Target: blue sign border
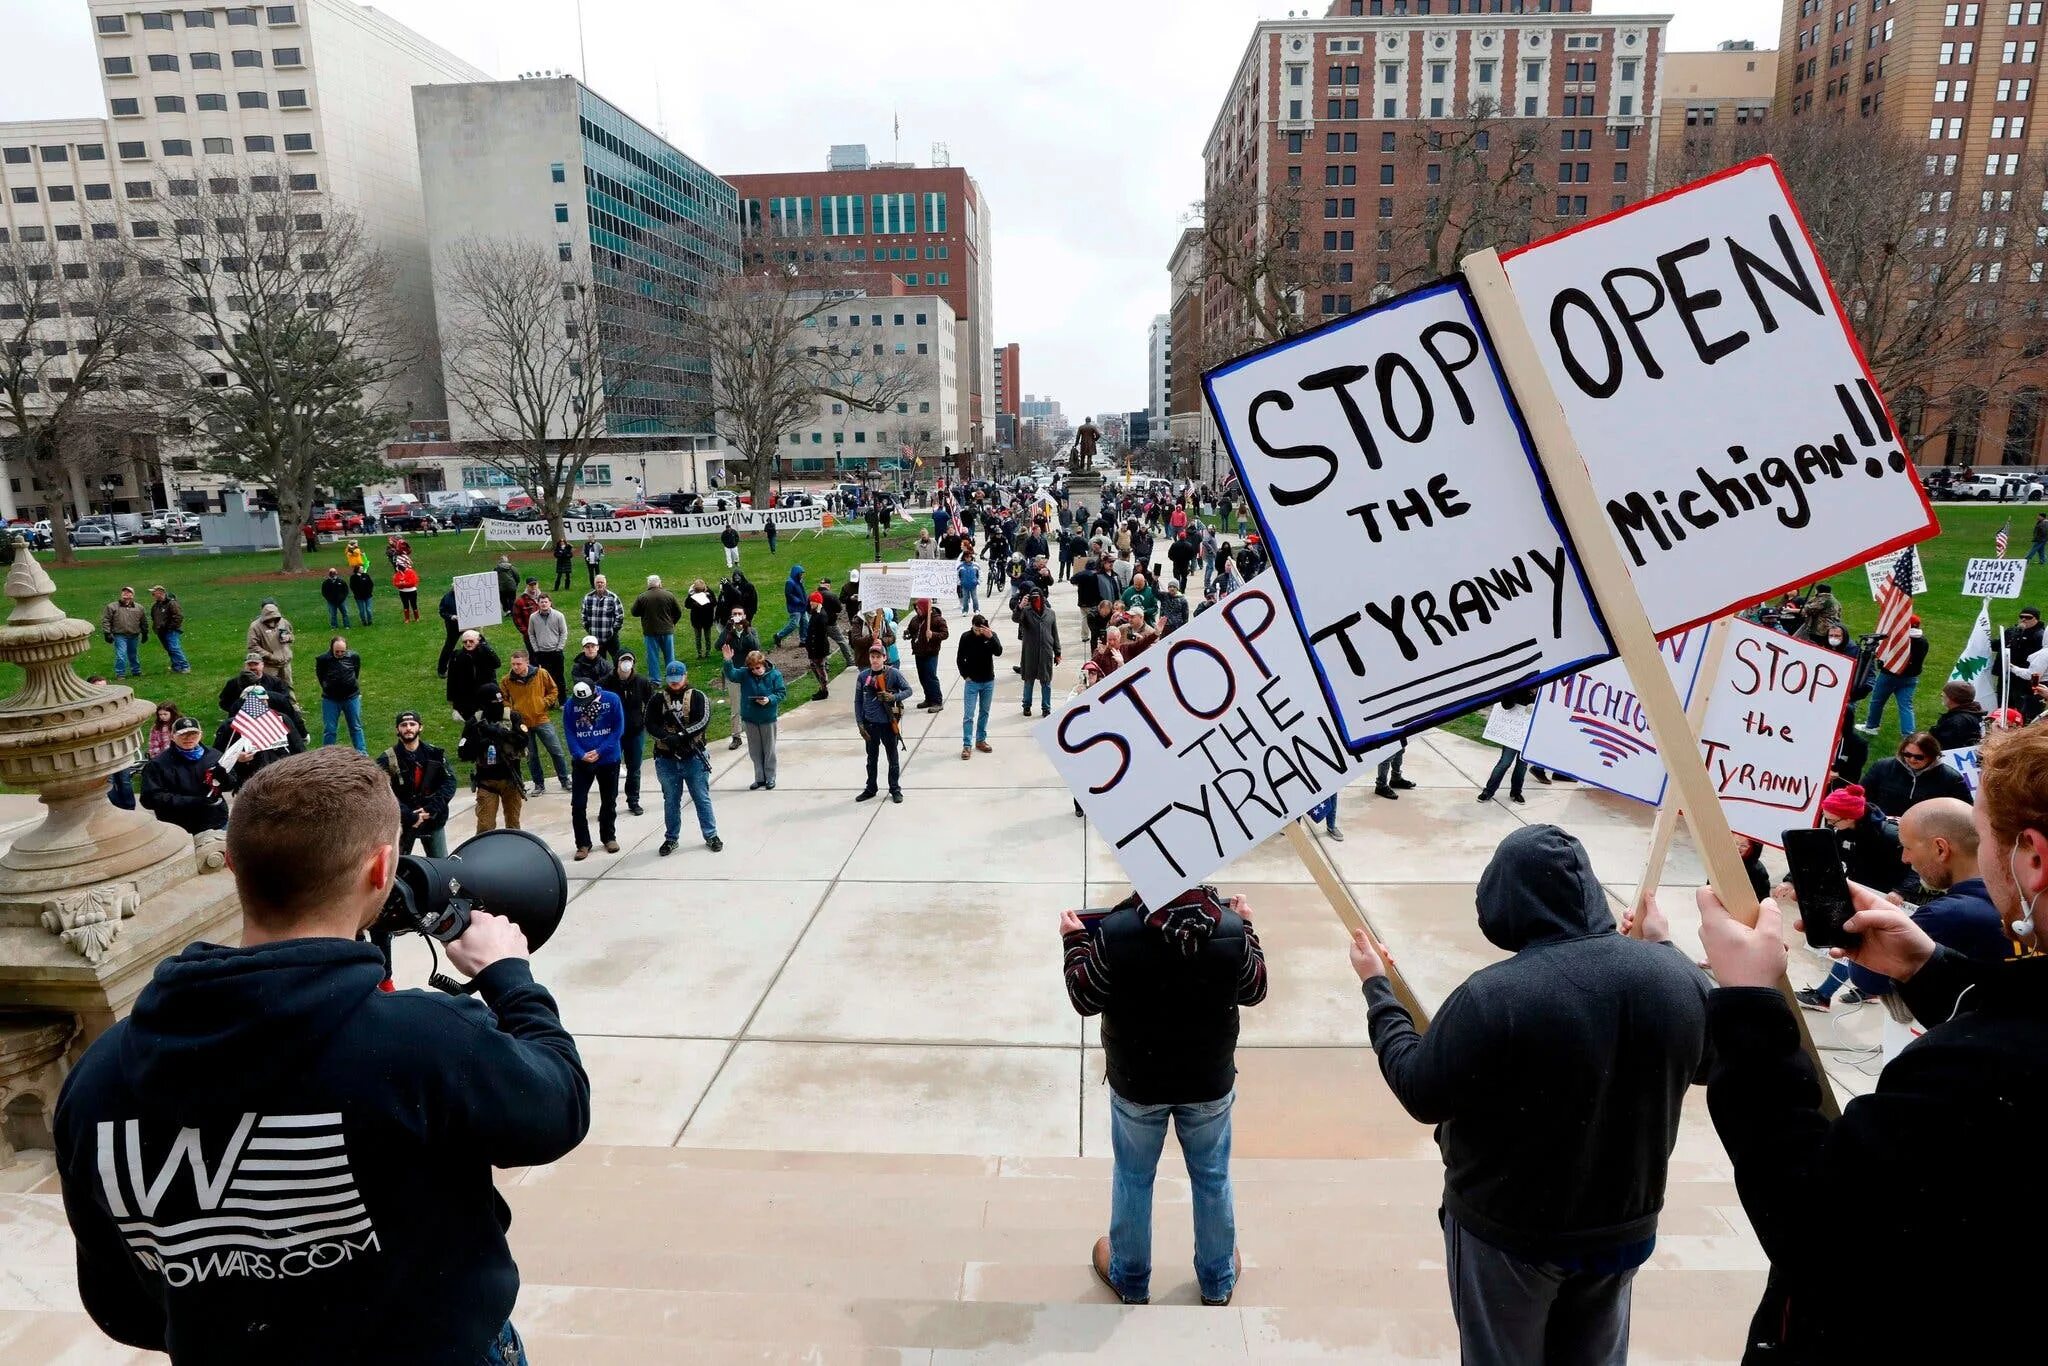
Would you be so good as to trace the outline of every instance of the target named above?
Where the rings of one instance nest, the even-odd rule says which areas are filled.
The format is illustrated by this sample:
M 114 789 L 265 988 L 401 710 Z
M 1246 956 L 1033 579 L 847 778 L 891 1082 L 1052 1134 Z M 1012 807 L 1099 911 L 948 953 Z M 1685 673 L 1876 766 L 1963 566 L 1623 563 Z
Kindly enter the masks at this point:
M 1612 659 L 1617 653 L 1598 601 L 1592 593 L 1572 540 L 1567 532 L 1520 409 L 1500 367 L 1496 349 L 1462 277 L 1451 277 L 1374 305 L 1234 359 L 1203 374 L 1203 390 L 1237 474 L 1240 487 L 1268 549 L 1286 601 L 1300 631 L 1332 717 L 1351 754 L 1422 732 L 1498 701 L 1511 692 L 1542 684 Z M 1271 534 L 1262 505 L 1214 391 L 1215 381 L 1307 342 L 1447 293 L 1456 294 L 1482 348 L 1544 505 L 1545 514 L 1556 532 L 1607 651 L 1555 667 L 1536 676 L 1511 679 L 1477 696 L 1442 707 L 1396 728 L 1356 738 L 1351 734 L 1330 677 L 1308 633 L 1281 545 Z

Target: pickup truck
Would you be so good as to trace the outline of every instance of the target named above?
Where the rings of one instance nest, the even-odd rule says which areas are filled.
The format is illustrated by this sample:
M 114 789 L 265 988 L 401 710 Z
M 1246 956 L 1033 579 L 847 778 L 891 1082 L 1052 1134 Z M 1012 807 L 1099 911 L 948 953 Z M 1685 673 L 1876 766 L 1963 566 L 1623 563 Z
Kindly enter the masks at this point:
M 1997 501 L 2036 501 L 2043 497 L 2041 486 L 2024 475 L 1990 472 L 1966 474 L 1950 483 L 1947 496 L 1954 500 Z

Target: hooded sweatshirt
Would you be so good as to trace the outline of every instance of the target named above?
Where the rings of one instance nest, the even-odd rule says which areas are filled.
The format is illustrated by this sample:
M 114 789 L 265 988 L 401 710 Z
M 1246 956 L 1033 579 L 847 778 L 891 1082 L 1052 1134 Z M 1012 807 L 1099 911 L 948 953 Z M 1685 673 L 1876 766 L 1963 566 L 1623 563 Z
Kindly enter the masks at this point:
M 383 993 L 384 955 L 367 942 L 311 937 L 242 949 L 198 943 L 159 965 L 130 1015 L 95 1042 L 64 1084 L 54 1125 L 65 1203 L 76 1240 L 81 1299 L 99 1326 L 119 1341 L 203 1363 L 345 1363 L 375 1361 L 477 1363 L 512 1311 L 519 1278 L 504 1237 L 510 1214 L 492 1185 L 491 1168 L 553 1162 L 577 1146 L 589 1125 L 589 1085 L 573 1041 L 523 959 L 498 961 L 477 978 L 482 1001 L 417 990 Z
M 588 699 L 571 698 L 564 707 L 564 741 L 572 756 L 580 762 L 585 753 L 596 751 L 598 764 L 616 764 L 621 761 L 625 727 L 623 707 L 619 696 L 595 685 Z
M 1514 956 L 1475 973 L 1446 1000 L 1425 1034 L 1418 1034 L 1385 975 L 1365 982 L 1372 1045 L 1390 1087 L 1413 1118 L 1433 1124 L 1446 1167 L 1445 1210 L 1480 1240 L 1527 1261 L 1551 1261 L 1634 1248 L 1645 1258 L 1655 1233 L 1686 1088 L 1706 1077 L 1706 977 L 1676 949 L 1620 936 L 1582 844 L 1553 825 L 1519 829 L 1501 843 L 1477 887 L 1478 920 L 1486 939 Z

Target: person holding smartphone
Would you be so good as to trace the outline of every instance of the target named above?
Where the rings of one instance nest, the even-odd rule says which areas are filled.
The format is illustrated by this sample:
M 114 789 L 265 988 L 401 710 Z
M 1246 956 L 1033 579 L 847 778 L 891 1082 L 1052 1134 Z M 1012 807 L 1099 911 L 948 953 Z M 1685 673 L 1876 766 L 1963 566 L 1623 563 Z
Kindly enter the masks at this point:
M 1701 941 L 1718 986 L 1707 1003 L 1714 1060 L 1707 1092 L 1715 1129 L 1733 1162 L 1739 1198 L 1772 1264 L 1769 1281 L 1747 1337 L 1747 1360 L 2003 1361 L 2024 1359 L 2030 1314 L 1966 1311 L 1990 1289 L 2032 1289 L 2033 1263 L 2017 1250 L 2048 1221 L 2048 1185 L 2040 1178 L 2048 1141 L 2048 966 L 2036 913 L 2048 899 L 2048 731 L 2033 727 L 1993 733 L 1980 751 L 1981 779 L 1971 817 L 1977 836 L 1977 867 L 2007 937 L 2028 952 L 2025 957 L 1985 963 L 1942 945 L 1904 908 L 1869 886 L 1847 884 L 1852 914 L 1841 927 L 1852 940 L 1828 952 L 1895 983 L 1901 1000 L 1928 1029 L 1883 1069 L 1873 1093 L 1850 1100 L 1834 1120 L 1822 1110 L 1821 1084 L 1778 985 L 1788 964 L 1783 911 L 1773 898 L 1762 901 L 1754 926 L 1739 921 L 1710 889 L 1700 890 Z M 1854 1201 L 1856 1234 L 1870 1248 L 1916 1248 L 1908 1299 L 1883 1304 L 1886 1283 L 1863 1257 L 1847 1256 L 1833 1224 L 1810 1215 L 1815 1197 Z

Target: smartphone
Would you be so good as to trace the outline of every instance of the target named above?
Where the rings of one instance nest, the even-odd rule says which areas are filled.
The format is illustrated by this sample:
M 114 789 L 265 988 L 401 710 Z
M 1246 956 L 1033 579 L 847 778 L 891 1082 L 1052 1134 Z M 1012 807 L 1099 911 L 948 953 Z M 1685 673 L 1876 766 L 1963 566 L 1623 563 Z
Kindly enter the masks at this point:
M 1861 937 L 1842 928 L 1855 912 L 1834 832 L 1826 829 L 1799 829 L 1784 831 L 1781 837 L 1789 865 L 1789 881 L 1795 891 L 1807 941 L 1813 948 L 1856 948 Z

